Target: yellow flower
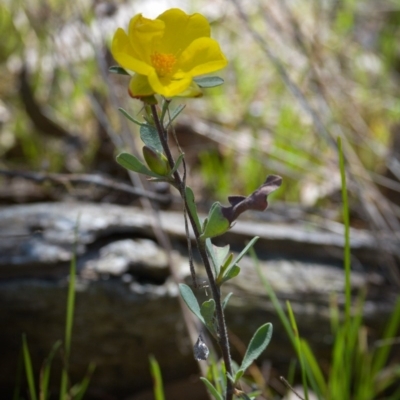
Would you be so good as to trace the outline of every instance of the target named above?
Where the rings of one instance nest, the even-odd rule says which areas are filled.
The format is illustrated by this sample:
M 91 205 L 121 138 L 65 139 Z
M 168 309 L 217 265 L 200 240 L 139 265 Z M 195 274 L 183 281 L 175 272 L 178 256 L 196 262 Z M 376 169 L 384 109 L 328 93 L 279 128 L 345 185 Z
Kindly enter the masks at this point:
M 199 14 L 188 15 L 179 9 L 169 9 L 154 20 L 148 19 L 139 14 L 131 19 L 127 34 L 121 27 L 117 30 L 113 38 L 111 49 L 114 58 L 124 69 L 134 72 L 129 85 L 129 91 L 132 97 L 141 97 L 159 94 L 166 97 L 181 96 L 187 96 L 194 97 L 201 94 L 201 90 L 195 83 L 192 78 L 222 69 L 227 65 L 227 61 L 218 44 L 215 40 L 210 38 L 210 26 L 205 17 Z

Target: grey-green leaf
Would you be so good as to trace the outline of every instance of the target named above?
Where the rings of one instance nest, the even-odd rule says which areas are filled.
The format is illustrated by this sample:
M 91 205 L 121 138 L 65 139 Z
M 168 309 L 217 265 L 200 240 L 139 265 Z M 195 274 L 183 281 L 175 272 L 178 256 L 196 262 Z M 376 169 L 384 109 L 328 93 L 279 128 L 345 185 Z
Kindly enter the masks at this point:
M 129 170 L 147 175 L 152 177 L 164 179 L 166 178 L 155 173 L 150 170 L 139 160 L 134 156 L 128 153 L 120 153 L 116 158 L 116 160 L 120 165 Z
M 199 306 L 198 302 L 191 289 L 188 285 L 184 284 L 179 284 L 179 289 L 182 297 L 185 302 L 190 310 L 200 319 L 202 323 L 206 325 Z
M 237 257 L 232 261 L 231 265 L 237 264 L 244 256 L 249 250 L 255 244 L 259 238 L 258 236 L 253 237 L 251 240 L 245 247 Z
M 112 66 L 109 68 L 109 72 L 116 74 L 125 75 L 130 75 L 125 69 L 119 66 Z
M 185 105 L 179 105 L 178 107 L 173 110 L 169 117 L 170 117 L 168 121 L 167 122 L 166 127 L 167 129 L 183 110 L 185 107 Z
M 216 278 L 219 274 L 219 266 L 217 261 L 216 256 L 214 252 L 214 246 L 212 243 L 210 238 L 207 238 L 205 241 L 207 251 L 210 258 L 212 262 L 212 264 L 214 268 L 214 275 Z
M 204 319 L 204 323 L 211 333 L 215 336 L 217 332 L 216 331 L 214 324 L 215 304 L 215 303 L 214 299 L 210 299 L 202 303 L 200 312 Z
M 225 81 L 221 78 L 216 76 L 212 76 L 208 77 L 196 78 L 194 80 L 200 88 L 210 88 L 222 85 L 224 82 Z
M 117 109 L 128 119 L 132 122 L 140 126 L 145 125 L 145 124 L 137 120 L 133 117 L 124 109 L 120 107 L 120 108 Z
M 272 336 L 273 328 L 271 323 L 267 323 L 258 328 L 250 342 L 243 360 L 239 370 L 243 370 L 244 371 L 251 365 L 254 360 L 258 358 L 268 345 L 270 341 Z
M 219 247 L 214 245 L 214 247 L 213 245 L 216 261 L 218 265 L 218 269 L 223 265 L 225 260 L 229 253 L 230 247 L 231 246 L 227 245 L 223 247 Z
M 146 145 L 155 149 L 163 153 L 164 152 L 157 130 L 154 126 L 147 124 L 142 124 L 140 130 L 140 136 L 142 140 Z

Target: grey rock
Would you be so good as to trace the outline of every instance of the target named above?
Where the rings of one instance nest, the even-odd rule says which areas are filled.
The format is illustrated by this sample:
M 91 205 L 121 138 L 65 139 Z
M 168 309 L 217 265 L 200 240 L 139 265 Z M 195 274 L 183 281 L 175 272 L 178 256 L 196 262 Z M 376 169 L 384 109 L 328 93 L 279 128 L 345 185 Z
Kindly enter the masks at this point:
M 55 341 L 63 338 L 69 265 L 73 255 L 75 237 L 78 243 L 76 248 L 78 272 L 71 366 L 71 379 L 75 382 L 83 377 L 90 362 L 96 363 L 97 367 L 90 386 L 119 399 L 152 385 L 147 358 L 152 352 L 160 363 L 165 382 L 181 379 L 197 371 L 192 345 L 187 336 L 178 300 L 178 291 L 169 274 L 166 254 L 153 239 L 152 216 L 136 208 L 101 204 L 76 204 L 50 203 L 0 208 L 0 349 L 0 389 L 4 395 L 13 390 L 22 333 L 26 332 L 36 372 Z M 261 257 L 260 267 L 283 305 L 289 299 L 296 315 L 301 335 L 309 340 L 321 359 L 327 358 L 332 340 L 329 321 L 329 298 L 335 292 L 340 306 L 344 303 L 344 276 L 339 254 L 343 252 L 343 239 L 339 233 L 314 230 L 298 225 L 244 220 L 239 221 L 229 233 L 218 241 L 232 243 L 238 250 L 255 233 L 261 237 L 255 248 Z M 246 344 L 255 330 L 267 321 L 274 324 L 273 341 L 264 354 L 284 376 L 293 352 L 271 303 L 249 257 L 240 262 L 241 274 L 224 286 L 224 293 L 234 292 L 227 309 L 228 327 Z M 353 254 L 362 268 L 352 274 L 352 291 L 370 288 L 364 311 L 371 336 L 378 337 L 393 307 L 396 294 L 375 272 L 369 273 L 366 265 L 373 263 L 376 256 L 376 242 L 365 232 L 352 231 Z M 160 217 L 164 230 L 174 240 L 173 248 L 185 248 L 185 232 L 182 216 L 177 213 L 162 212 Z M 188 261 L 185 255 L 174 252 L 171 256 L 178 276 L 190 282 Z M 196 291 L 199 298 L 207 296 L 208 288 Z M 199 280 L 204 280 L 202 268 L 198 268 Z M 56 363 L 53 378 L 61 365 Z

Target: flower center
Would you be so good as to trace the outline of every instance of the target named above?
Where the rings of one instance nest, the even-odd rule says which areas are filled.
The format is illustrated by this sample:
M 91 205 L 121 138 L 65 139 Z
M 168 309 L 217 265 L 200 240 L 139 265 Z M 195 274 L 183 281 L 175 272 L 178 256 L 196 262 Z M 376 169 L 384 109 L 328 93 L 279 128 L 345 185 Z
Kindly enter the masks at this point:
M 176 57 L 172 54 L 166 54 L 155 52 L 151 55 L 151 62 L 156 71 L 159 76 L 163 77 L 167 75 L 172 74 L 171 73 L 176 62 Z

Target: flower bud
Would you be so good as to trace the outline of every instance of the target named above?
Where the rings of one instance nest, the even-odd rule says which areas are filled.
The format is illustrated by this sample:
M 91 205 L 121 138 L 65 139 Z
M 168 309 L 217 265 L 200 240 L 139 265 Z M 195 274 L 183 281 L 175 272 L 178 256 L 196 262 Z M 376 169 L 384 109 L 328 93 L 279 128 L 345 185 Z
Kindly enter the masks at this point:
M 144 158 L 150 170 L 159 175 L 165 176 L 169 173 L 171 169 L 169 165 L 168 161 L 165 155 L 157 150 L 154 149 L 148 146 L 144 146 L 142 150 Z

